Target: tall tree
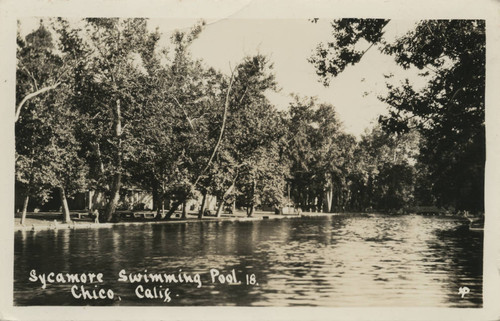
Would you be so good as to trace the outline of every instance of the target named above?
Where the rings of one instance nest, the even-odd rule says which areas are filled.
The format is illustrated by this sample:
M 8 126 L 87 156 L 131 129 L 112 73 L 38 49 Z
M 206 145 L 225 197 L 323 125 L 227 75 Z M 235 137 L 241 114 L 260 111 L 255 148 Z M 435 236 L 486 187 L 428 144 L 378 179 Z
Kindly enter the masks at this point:
M 22 39 L 18 29 L 17 42 L 16 99 L 15 122 L 20 119 L 23 107 L 30 103 L 35 98 L 39 98 L 45 94 L 57 88 L 61 83 L 61 79 L 67 70 L 65 63 L 61 57 L 55 53 L 55 48 L 51 34 L 44 22 L 40 19 L 40 24 L 38 28 L 26 36 L 26 39 Z
M 146 73 L 139 76 L 141 87 L 141 102 L 143 108 L 142 117 L 135 128 L 137 132 L 136 139 L 137 146 L 147 146 L 147 148 L 136 148 L 129 162 L 132 180 L 140 186 L 153 192 L 154 202 L 159 214 L 163 211 L 166 196 L 180 204 L 191 196 L 197 168 L 201 168 L 206 158 L 198 157 L 203 150 L 208 154 L 209 145 L 204 139 L 208 130 L 209 116 L 213 111 L 213 83 L 219 85 L 215 79 L 220 76 L 212 70 L 203 66 L 201 62 L 191 58 L 188 48 L 201 30 L 201 25 L 197 25 L 189 32 L 175 32 L 171 38 L 173 50 L 152 51 L 143 57 Z M 167 214 L 167 218 L 173 213 L 174 205 Z
M 289 111 L 288 132 L 289 137 L 288 154 L 292 161 L 291 174 L 291 193 L 294 200 L 305 210 L 322 210 L 328 212 L 343 208 L 341 203 L 345 202 L 346 197 L 341 195 L 346 191 L 348 183 L 346 179 L 349 172 L 349 164 L 352 160 L 352 151 L 354 144 L 354 138 L 344 133 L 333 106 L 328 104 L 318 104 L 314 98 L 301 98 L 295 95 L 295 101 L 291 103 Z
M 118 205 L 120 188 L 128 175 L 125 163 L 137 147 L 135 125 L 140 121 L 143 114 L 142 96 L 140 78 L 146 71 L 144 58 L 151 54 L 159 37 L 156 32 L 149 32 L 146 19 L 92 18 L 85 20 L 84 28 L 75 28 L 69 33 L 62 28 L 63 50 L 85 56 L 77 67 L 74 74 L 75 80 L 74 98 L 73 102 L 79 110 L 85 123 L 81 136 L 85 140 L 89 162 L 93 165 L 92 174 L 97 187 L 106 192 L 108 200 L 101 221 L 111 221 Z
M 41 193 L 42 199 L 47 200 L 49 195 L 49 189 L 57 188 L 59 190 L 64 221 L 69 223 L 70 219 L 67 196 L 85 187 L 86 168 L 80 157 L 80 145 L 75 136 L 78 116 L 77 112 L 69 107 L 69 97 L 72 86 L 71 80 L 68 76 L 72 62 L 70 57 L 57 52 L 51 33 L 42 22 L 37 30 L 27 35 L 25 40 L 18 37 L 17 99 L 21 101 L 16 112 L 16 178 L 25 191 L 25 197 L 21 222 L 24 223 L 29 197 Z M 40 92 L 40 88 L 57 87 L 57 90 L 46 90 L 43 95 L 38 93 L 27 100 L 26 92 Z M 20 108 L 24 104 L 27 108 L 20 114 Z M 50 83 L 58 86 L 48 85 Z
M 376 47 L 382 52 L 393 56 L 398 64 L 405 69 L 415 67 L 421 70 L 421 75 L 427 84 L 421 89 L 416 89 L 408 80 L 397 86 L 388 84 L 388 94 L 381 98 L 389 106 L 389 116 L 380 118 L 380 122 L 388 130 L 395 132 L 405 132 L 412 128 L 417 128 L 422 135 L 425 144 L 421 150 L 420 162 L 426 165 L 433 194 L 441 205 L 476 211 L 484 211 L 484 174 L 485 150 L 484 105 L 485 71 L 485 22 L 481 20 L 433 20 L 419 21 L 412 30 L 390 42 L 384 39 L 384 30 L 391 22 L 381 19 L 343 19 L 332 22 L 333 41 L 319 45 L 310 62 L 315 66 L 317 73 L 326 84 L 332 76 L 336 76 L 350 64 L 357 63 L 369 48 Z M 358 50 L 360 39 L 370 43 L 367 50 Z
M 283 134 L 280 118 L 274 106 L 270 104 L 265 93 L 277 89 L 275 78 L 272 72 L 273 65 L 263 54 L 244 58 L 242 62 L 234 70 L 234 83 L 230 98 L 226 132 L 221 147 L 225 152 L 225 165 L 232 168 L 226 172 L 229 176 L 223 181 L 230 182 L 235 181 L 234 173 L 238 174 L 236 183 L 242 204 L 247 208 L 247 214 L 251 216 L 257 203 L 262 200 L 262 193 L 264 188 L 263 179 L 268 180 L 269 186 L 279 186 L 283 184 L 278 181 L 283 179 L 283 172 L 278 176 L 273 172 L 280 156 L 277 152 L 278 142 Z M 276 191 L 276 198 L 280 198 L 284 191 Z M 230 183 L 229 187 L 234 184 Z

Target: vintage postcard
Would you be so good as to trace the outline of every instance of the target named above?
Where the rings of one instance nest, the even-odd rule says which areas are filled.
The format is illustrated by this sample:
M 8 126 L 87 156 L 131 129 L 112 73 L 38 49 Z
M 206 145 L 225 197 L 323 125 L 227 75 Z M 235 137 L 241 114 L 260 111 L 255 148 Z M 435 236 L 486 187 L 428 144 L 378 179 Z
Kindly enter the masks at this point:
M 500 52 L 500 3 L 496 1 L 397 1 L 312 2 L 258 1 L 6 1 L 0 3 L 2 26 L 3 176 L 2 193 L 4 254 L 0 316 L 6 320 L 118 320 L 227 320 L 495 320 L 500 318 L 499 215 L 500 154 L 498 141 Z

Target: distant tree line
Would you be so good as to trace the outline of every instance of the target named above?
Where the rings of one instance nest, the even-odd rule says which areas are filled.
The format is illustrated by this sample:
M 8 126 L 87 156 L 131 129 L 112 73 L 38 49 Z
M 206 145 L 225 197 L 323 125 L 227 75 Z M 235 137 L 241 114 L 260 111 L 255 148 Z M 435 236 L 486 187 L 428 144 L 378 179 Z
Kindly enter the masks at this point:
M 160 214 L 167 200 L 173 202 L 164 216 L 167 220 L 182 205 L 184 218 L 187 200 L 202 197 L 201 218 L 207 194 L 218 198 L 217 216 L 225 204 L 235 202 L 246 209 L 249 217 L 259 205 L 282 206 L 292 203 L 304 210 L 333 211 L 400 210 L 418 204 L 448 206 L 458 209 L 483 211 L 482 185 L 484 166 L 484 40 L 473 38 L 484 34 L 484 22 L 468 22 L 451 28 L 452 22 L 423 22 L 411 33 L 391 44 L 380 45 L 385 52 L 394 55 L 399 64 L 432 65 L 437 73 L 423 92 L 414 93 L 408 84 L 390 90 L 386 100 L 391 114 L 358 140 L 344 131 L 333 106 L 312 98 L 296 96 L 286 111 L 278 111 L 266 97 L 266 92 L 278 89 L 272 63 L 263 55 L 245 57 L 227 76 L 192 57 L 188 48 L 205 27 L 200 23 L 187 32 L 176 31 L 172 34 L 168 49 L 160 46 L 160 32 L 148 29 L 146 19 L 98 18 L 72 22 L 59 18 L 41 22 L 38 28 L 23 38 L 18 31 L 16 86 L 16 191 L 24 196 L 23 222 L 30 199 L 46 202 L 54 189 L 59 192 L 65 222 L 70 220 L 67 199 L 78 192 L 94 190 L 94 200 L 105 202 L 101 221 L 115 220 L 121 188 L 135 186 L 152 193 L 155 207 Z M 348 52 L 361 35 L 374 43 L 381 43 L 379 35 L 387 22 L 377 20 L 343 21 L 333 24 L 338 36 L 352 31 L 357 37 L 338 40 L 337 47 Z M 318 46 L 318 54 L 310 60 L 323 78 L 337 73 L 331 66 L 348 57 L 347 64 L 357 61 L 348 54 L 327 62 Z M 462 37 L 462 48 L 450 39 L 429 40 L 421 32 L 446 37 Z M 463 64 L 474 64 L 473 74 L 467 73 Z M 435 61 L 453 54 L 449 60 L 456 65 Z M 415 38 L 423 43 L 418 46 L 405 46 Z

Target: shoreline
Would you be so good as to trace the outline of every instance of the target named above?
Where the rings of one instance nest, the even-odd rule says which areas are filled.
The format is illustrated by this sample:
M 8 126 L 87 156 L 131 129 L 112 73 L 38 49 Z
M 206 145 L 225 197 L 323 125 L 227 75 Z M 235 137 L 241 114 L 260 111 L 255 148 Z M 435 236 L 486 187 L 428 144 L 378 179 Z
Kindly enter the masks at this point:
M 339 215 L 344 213 L 303 213 L 300 215 L 287 215 L 275 214 L 271 212 L 257 212 L 251 217 L 247 217 L 245 212 L 244 215 L 233 215 L 229 216 L 224 214 L 220 217 L 205 217 L 198 219 L 196 214 L 189 213 L 187 219 L 174 218 L 169 220 L 159 220 L 149 219 L 103 223 L 96 223 L 90 220 L 74 220 L 70 223 L 62 223 L 62 219 L 49 219 L 42 217 L 34 218 L 32 213 L 28 216 L 24 225 L 20 225 L 20 218 L 15 217 L 14 227 L 14 231 L 30 231 L 53 230 L 78 229 L 87 229 L 110 228 L 117 226 L 148 225 L 179 224 L 228 221 L 235 221 L 239 222 L 284 219 L 306 217 L 325 217 Z M 51 213 L 51 218 L 59 214 Z
M 197 214 L 193 212 L 189 213 L 187 219 L 179 219 L 180 213 L 175 213 L 172 219 L 166 220 L 145 219 L 125 220 L 117 222 L 101 223 L 96 223 L 89 219 L 80 219 L 74 220 L 70 223 L 62 223 L 62 214 L 55 212 L 33 213 L 28 214 L 24 225 L 20 225 L 20 218 L 16 216 L 14 219 L 14 231 L 30 231 L 53 230 L 80 229 L 88 229 L 111 228 L 117 226 L 147 225 L 180 224 L 227 221 L 234 222 L 256 221 L 286 219 L 327 217 L 342 215 L 364 215 L 369 217 L 379 215 L 392 215 L 385 213 L 344 212 L 329 213 L 319 212 L 303 212 L 300 214 L 275 214 L 271 212 L 258 211 L 254 213 L 252 217 L 247 217 L 245 212 L 241 211 L 233 215 L 224 214 L 220 217 L 209 216 L 205 216 L 201 219 L 197 219 Z M 456 215 L 432 215 L 446 218 L 463 219 L 463 217 Z M 404 215 L 412 215 L 410 214 L 398 214 L 395 216 Z M 414 214 L 421 216 L 428 216 L 430 215 Z

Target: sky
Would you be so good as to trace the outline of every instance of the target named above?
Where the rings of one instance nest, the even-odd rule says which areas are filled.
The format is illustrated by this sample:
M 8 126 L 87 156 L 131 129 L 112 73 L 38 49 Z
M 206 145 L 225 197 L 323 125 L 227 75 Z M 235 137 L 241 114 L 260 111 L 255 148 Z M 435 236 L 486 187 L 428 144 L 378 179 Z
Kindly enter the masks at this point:
M 341 75 L 331 80 L 329 88 L 324 86 L 315 72 L 314 66 L 307 61 L 319 43 L 331 40 L 331 20 L 321 19 L 316 23 L 312 23 L 305 19 L 223 19 L 212 21 L 207 21 L 207 25 L 199 37 L 191 46 L 192 56 L 202 59 L 208 65 L 229 74 L 231 69 L 246 56 L 259 53 L 268 56 L 273 64 L 277 82 L 281 89 L 279 93 L 268 93 L 268 97 L 278 109 L 286 109 L 292 99 L 290 94 L 294 93 L 303 96 L 316 96 L 318 101 L 333 104 L 346 131 L 358 137 L 369 127 L 376 123 L 378 116 L 386 112 L 388 107 L 376 97 L 386 92 L 386 79 L 383 75 L 391 73 L 397 76 L 391 81 L 396 83 L 406 77 L 416 80 L 416 70 L 403 71 L 401 67 L 396 65 L 393 58 L 382 54 L 373 46 L 357 65 L 349 66 Z M 162 33 L 167 35 L 176 29 L 188 30 L 197 20 L 160 20 L 152 19 L 151 26 L 157 25 Z M 416 21 L 392 21 L 386 28 L 386 38 L 389 40 L 408 31 Z
M 312 23 L 306 19 L 266 19 L 229 18 L 214 20 L 204 20 L 207 24 L 199 37 L 191 46 L 192 57 L 202 59 L 205 64 L 228 74 L 244 57 L 259 54 L 267 55 L 272 64 L 280 92 L 267 92 L 268 99 L 280 110 L 286 109 L 292 100 L 291 93 L 297 94 L 302 97 L 316 96 L 319 103 L 329 103 L 334 106 L 345 131 L 359 138 L 365 130 L 375 124 L 379 115 L 387 112 L 387 106 L 376 97 L 386 92 L 386 79 L 383 74 L 392 74 L 396 76 L 389 81 L 396 84 L 407 76 L 411 80 L 417 79 L 415 70 L 405 71 L 395 63 L 392 57 L 382 54 L 373 46 L 358 64 L 348 67 L 338 76 L 330 81 L 330 87 L 325 87 L 315 72 L 314 66 L 307 61 L 318 44 L 332 39 L 330 20 L 321 18 L 317 23 Z M 169 35 L 175 30 L 189 30 L 199 19 L 158 19 L 152 18 L 149 23 L 151 29 L 158 27 L 162 35 L 161 45 L 168 46 Z M 385 28 L 385 36 L 388 41 L 408 31 L 416 22 L 392 20 Z M 20 21 L 25 34 L 38 26 L 38 20 L 32 18 Z M 361 43 L 359 49 L 366 49 L 369 44 Z

